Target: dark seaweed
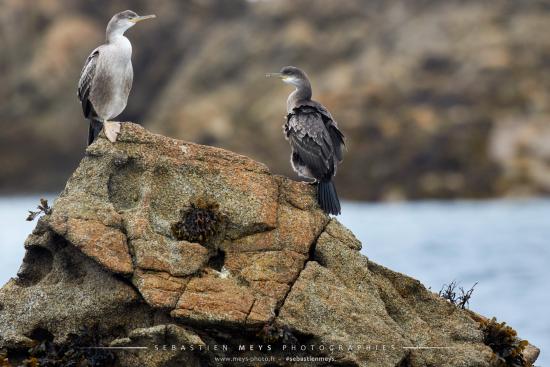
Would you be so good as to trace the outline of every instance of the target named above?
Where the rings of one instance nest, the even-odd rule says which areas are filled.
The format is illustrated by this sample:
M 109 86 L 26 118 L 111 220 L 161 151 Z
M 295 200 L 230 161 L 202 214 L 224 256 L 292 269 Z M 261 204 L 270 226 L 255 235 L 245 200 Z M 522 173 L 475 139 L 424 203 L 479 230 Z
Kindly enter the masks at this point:
M 297 339 L 288 327 L 284 325 L 280 326 L 274 322 L 269 322 L 263 326 L 263 327 L 256 336 L 260 337 L 264 342 L 269 343 L 296 344 L 299 343 Z
M 48 215 L 52 213 L 52 209 L 49 205 L 47 200 L 41 197 L 40 202 L 40 203 L 37 207 L 38 211 L 30 211 L 29 209 L 29 214 L 27 218 L 25 219 L 28 221 L 32 221 L 38 216 L 43 213 L 44 215 Z
M 17 367 L 115 367 L 116 357 L 112 351 L 101 348 L 101 343 L 99 334 L 96 327 L 93 328 L 82 328 L 78 334 L 70 334 L 66 342 L 62 344 L 55 344 L 50 337 L 46 337 L 41 340 L 36 340 L 36 345 L 28 350 L 25 358 Z M 0 355 L 0 367 L 15 367 L 16 365 L 9 361 L 7 353 Z
M 441 297 L 445 299 L 451 303 L 462 309 L 466 309 L 469 305 L 469 301 L 473 293 L 475 287 L 478 283 L 474 283 L 472 287 L 467 291 L 462 287 L 457 285 L 457 284 L 454 280 L 448 284 L 444 284 L 438 294 Z M 458 291 L 461 294 L 457 294 Z
M 494 317 L 490 320 L 485 320 L 481 321 L 480 328 L 482 330 L 485 344 L 489 346 L 493 351 L 497 359 L 497 366 L 506 367 L 530 367 L 533 365 L 526 361 L 523 355 L 523 352 L 529 341 L 519 339 L 515 330 L 509 326 L 507 326 L 505 322 L 498 323 Z

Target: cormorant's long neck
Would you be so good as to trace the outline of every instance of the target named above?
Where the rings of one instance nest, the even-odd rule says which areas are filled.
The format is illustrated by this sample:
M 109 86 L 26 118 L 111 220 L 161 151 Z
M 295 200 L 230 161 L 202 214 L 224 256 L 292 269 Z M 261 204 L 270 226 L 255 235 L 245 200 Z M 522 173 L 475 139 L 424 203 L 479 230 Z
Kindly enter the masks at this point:
M 307 79 L 302 81 L 294 86 L 296 87 L 295 91 L 290 94 L 287 101 L 287 107 L 289 113 L 302 102 L 305 101 L 310 101 L 312 97 L 312 88 L 310 83 Z
M 124 37 L 124 33 L 128 29 L 123 27 L 118 27 L 113 24 L 109 23 L 106 30 L 106 39 L 108 43 L 115 43 L 117 39 L 121 38 L 119 37 Z

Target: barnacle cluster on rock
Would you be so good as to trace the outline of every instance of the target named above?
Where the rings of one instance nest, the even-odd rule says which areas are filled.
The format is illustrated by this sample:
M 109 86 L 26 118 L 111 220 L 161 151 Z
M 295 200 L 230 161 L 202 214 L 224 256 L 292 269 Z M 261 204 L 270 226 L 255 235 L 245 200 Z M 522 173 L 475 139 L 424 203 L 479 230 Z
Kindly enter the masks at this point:
M 205 245 L 215 238 L 223 226 L 224 221 L 224 217 L 219 211 L 219 205 L 208 201 L 200 197 L 196 202 L 192 203 L 189 208 L 180 209 L 180 220 L 172 224 L 171 228 L 174 236 L 179 240 L 185 240 L 191 242 L 199 243 Z
M 522 340 L 517 337 L 517 332 L 504 322 L 498 323 L 494 317 L 491 319 L 482 320 L 480 325 L 484 338 L 484 343 L 490 347 L 494 352 L 497 358 L 497 365 L 504 367 L 529 367 L 533 365 L 525 360 L 523 353 L 528 344 L 529 344 L 527 340 Z

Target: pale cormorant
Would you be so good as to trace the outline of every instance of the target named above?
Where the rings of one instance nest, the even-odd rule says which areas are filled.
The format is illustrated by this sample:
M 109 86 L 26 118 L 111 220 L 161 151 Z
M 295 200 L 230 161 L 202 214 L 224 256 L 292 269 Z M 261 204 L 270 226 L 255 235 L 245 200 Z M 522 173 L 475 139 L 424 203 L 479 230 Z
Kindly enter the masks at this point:
M 133 72 L 131 60 L 132 48 L 130 41 L 124 36 L 124 32 L 140 21 L 155 17 L 154 15 L 140 16 L 128 9 L 113 16 L 106 27 L 106 43 L 94 49 L 87 59 L 81 73 L 78 85 L 77 95 L 81 103 L 84 115 L 90 122 L 88 140 L 88 145 L 92 143 L 104 125 L 106 137 L 114 143 L 120 130 L 120 123 L 108 121 L 118 116 L 125 109 L 133 78 Z
M 286 66 L 278 73 L 267 74 L 266 77 L 279 77 L 286 83 L 293 85 L 297 89 L 289 95 L 287 102 L 287 115 L 284 130 L 286 137 L 290 144 L 292 150 L 291 157 L 291 163 L 295 172 L 302 177 L 314 179 L 317 184 L 317 197 L 319 205 L 326 213 L 336 215 L 340 214 L 341 210 L 340 204 L 334 184 L 332 180 L 336 172 L 337 166 L 342 160 L 342 151 L 344 147 L 344 137 L 328 110 L 321 104 L 311 99 L 312 95 L 312 89 L 307 75 L 301 69 L 291 66 Z

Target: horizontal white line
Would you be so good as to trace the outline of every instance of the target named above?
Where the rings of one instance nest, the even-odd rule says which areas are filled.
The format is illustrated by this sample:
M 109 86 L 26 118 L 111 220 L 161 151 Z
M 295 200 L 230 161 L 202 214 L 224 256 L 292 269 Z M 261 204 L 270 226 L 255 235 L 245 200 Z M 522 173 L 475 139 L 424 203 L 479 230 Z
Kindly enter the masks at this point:
M 121 346 L 119 347 L 114 346 L 112 347 L 84 347 L 79 349 L 148 349 L 148 347 L 130 347 L 132 346 L 126 347 Z
M 403 347 L 403 349 L 455 349 L 455 347 L 437 346 L 430 347 L 428 346 L 423 346 L 425 347 L 420 346 L 418 347 Z

